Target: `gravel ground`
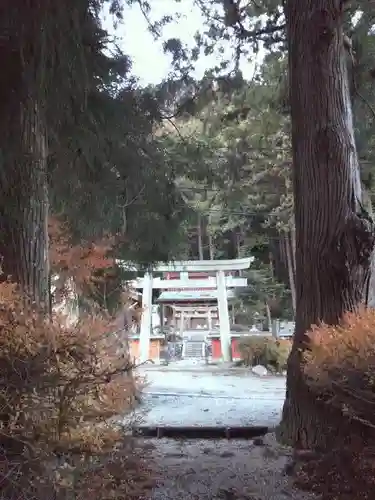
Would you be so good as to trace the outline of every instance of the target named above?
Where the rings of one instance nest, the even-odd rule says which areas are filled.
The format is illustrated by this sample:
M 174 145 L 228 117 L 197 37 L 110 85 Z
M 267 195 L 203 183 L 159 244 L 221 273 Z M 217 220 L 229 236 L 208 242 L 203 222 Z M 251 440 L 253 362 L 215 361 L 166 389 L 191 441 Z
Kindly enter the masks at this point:
M 149 384 L 144 391 L 143 418 L 143 423 L 149 425 L 186 425 L 190 426 L 209 425 L 233 426 L 266 425 L 273 427 L 279 423 L 285 394 L 285 377 L 272 377 L 260 378 L 242 370 L 237 372 L 227 371 L 210 372 L 208 367 L 207 371 L 197 372 L 182 372 L 159 370 L 152 370 L 142 372 Z
M 277 443 L 273 434 L 267 434 L 261 446 L 254 441 L 220 440 L 190 440 L 150 439 L 143 442 L 151 451 L 151 466 L 156 478 L 156 485 L 143 500 L 306 500 L 313 497 L 294 489 L 284 470 L 292 453 Z M 148 379 L 148 385 L 144 392 L 144 402 L 140 415 L 141 424 L 194 426 L 207 425 L 266 425 L 272 428 L 279 423 L 285 392 L 285 379 L 281 377 L 257 377 L 244 370 L 212 369 L 198 366 L 191 370 L 179 371 L 169 368 L 144 370 L 140 373 Z
M 309 495 L 294 488 L 289 477 L 284 472 L 285 467 L 290 459 L 291 452 L 277 444 L 273 434 L 269 434 L 264 439 L 265 445 L 259 446 L 250 441 L 200 441 L 180 442 L 169 440 L 153 440 L 147 441 L 148 446 L 153 446 L 152 455 L 153 462 L 151 466 L 155 471 L 156 485 L 142 500 L 289 500 L 309 500 L 317 497 Z

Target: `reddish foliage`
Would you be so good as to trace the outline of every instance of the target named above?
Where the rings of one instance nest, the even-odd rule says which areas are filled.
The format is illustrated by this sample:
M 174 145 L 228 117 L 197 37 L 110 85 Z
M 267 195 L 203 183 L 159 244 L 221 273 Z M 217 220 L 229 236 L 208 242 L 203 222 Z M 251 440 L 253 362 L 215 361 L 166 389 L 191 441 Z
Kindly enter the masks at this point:
M 112 334 L 114 325 L 104 317 L 87 317 L 68 329 L 58 316 L 51 320 L 34 310 L 19 293 L 15 284 L 7 282 L 0 284 L 0 482 L 3 498 L 68 498 L 102 500 L 110 498 L 131 498 L 136 489 L 135 476 L 144 478 L 144 467 L 131 450 L 124 450 L 125 443 L 130 444 L 117 422 L 119 417 L 133 408 L 137 381 L 132 375 L 132 367 L 122 339 Z
M 311 390 L 326 400 L 346 417 L 368 426 L 375 426 L 375 414 L 373 410 L 375 403 L 375 311 L 371 309 L 362 309 L 356 314 L 347 314 L 339 325 L 322 325 L 313 327 L 309 335 L 310 340 L 309 351 L 305 354 L 306 363 L 305 370 Z
M 110 236 L 102 238 L 102 240 L 93 242 L 84 241 L 79 245 L 73 245 L 71 242 L 71 237 L 67 226 L 55 217 L 50 217 L 49 222 L 49 236 L 50 240 L 49 245 L 50 262 L 52 270 L 57 274 L 61 274 L 65 277 L 72 277 L 77 285 L 81 285 L 90 281 L 95 271 L 107 269 L 113 267 L 113 259 L 107 256 L 115 240 Z
M 339 325 L 321 325 L 313 327 L 308 334 L 310 340 L 309 349 L 305 355 L 305 372 L 310 390 L 315 397 L 324 401 L 336 418 L 337 436 L 334 450 L 328 450 L 317 458 L 303 465 L 298 473 L 297 484 L 301 487 L 312 490 L 322 495 L 323 500 L 365 500 L 373 497 L 375 486 L 375 451 L 374 445 L 375 428 L 375 310 L 362 308 L 357 314 L 347 314 Z

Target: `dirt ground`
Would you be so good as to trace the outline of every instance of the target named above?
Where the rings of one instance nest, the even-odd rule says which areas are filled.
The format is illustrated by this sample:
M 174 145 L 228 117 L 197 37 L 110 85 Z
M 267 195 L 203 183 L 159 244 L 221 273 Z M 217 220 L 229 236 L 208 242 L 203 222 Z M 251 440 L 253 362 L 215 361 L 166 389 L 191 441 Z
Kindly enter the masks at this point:
M 279 445 L 276 441 L 274 434 L 268 434 L 263 439 L 252 441 L 229 441 L 225 440 L 215 441 L 206 440 L 202 441 L 145 440 L 143 446 L 149 448 L 156 483 L 152 490 L 142 497 L 143 500 L 289 500 L 309 500 L 315 497 L 295 489 L 285 469 L 291 458 L 291 451 Z

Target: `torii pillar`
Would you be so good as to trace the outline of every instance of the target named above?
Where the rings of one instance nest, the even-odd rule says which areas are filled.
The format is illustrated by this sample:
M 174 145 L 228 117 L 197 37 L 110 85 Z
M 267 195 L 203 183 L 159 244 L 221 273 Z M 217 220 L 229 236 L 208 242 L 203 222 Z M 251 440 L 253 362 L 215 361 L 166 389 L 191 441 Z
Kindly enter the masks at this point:
M 216 273 L 217 292 L 218 312 L 219 318 L 220 336 L 221 350 L 222 354 L 222 358 L 224 362 L 230 362 L 232 359 L 231 338 L 230 333 L 230 321 L 229 317 L 228 304 L 226 282 L 224 271 L 222 269 Z
M 140 329 L 139 352 L 139 357 L 141 362 L 147 361 L 150 357 L 150 341 L 152 326 L 152 301 L 153 279 L 152 273 L 148 272 L 149 273 L 145 273 L 142 284 L 143 284 L 142 295 L 142 312 Z

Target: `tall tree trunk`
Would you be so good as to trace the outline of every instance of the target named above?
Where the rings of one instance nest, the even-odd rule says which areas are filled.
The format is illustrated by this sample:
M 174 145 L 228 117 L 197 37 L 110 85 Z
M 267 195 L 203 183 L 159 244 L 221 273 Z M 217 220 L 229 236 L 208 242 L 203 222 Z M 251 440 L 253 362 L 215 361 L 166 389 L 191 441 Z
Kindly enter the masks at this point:
M 0 151 L 1 155 L 0 166 L 0 251 L 2 272 L 0 280 L 10 279 L 18 284 L 36 306 L 48 312 L 51 303 L 49 299 L 48 232 L 47 150 L 45 132 L 39 110 L 30 97 L 25 97 L 20 88 L 9 87 L 11 90 L 6 98 L 0 93 Z M 2 446 L 11 449 L 13 453 L 22 453 L 22 446 L 15 441 L 5 445 L 6 438 L 1 440 Z M 7 411 L 0 411 L 0 421 L 2 426 L 7 428 L 9 421 Z M 2 76 L 0 74 L 0 89 L 4 90 Z
M 210 260 L 214 260 L 215 256 L 215 248 L 212 235 L 209 231 L 208 233 L 208 238 L 209 248 L 209 252 Z
M 269 332 L 272 333 L 272 319 L 270 307 L 267 301 L 265 301 L 266 314 L 267 318 L 268 328 Z
M 269 252 L 269 262 L 270 274 L 273 279 L 275 276 L 274 262 L 274 258 L 272 252 Z
M 0 253 L 2 257 L 3 278 L 10 278 L 21 286 L 38 305 L 42 305 L 48 310 L 50 305 L 49 292 L 48 224 L 47 149 L 45 131 L 37 105 L 30 98 L 23 103 L 18 102 L 6 111 L 12 110 L 11 118 L 12 122 L 6 135 L 6 143 L 3 147 L 3 159 L 1 185 L 0 210 Z M 8 120 L 4 116 L 0 118 Z
M 235 234 L 236 236 L 236 258 L 240 258 L 241 256 L 241 242 L 242 238 L 241 229 L 238 229 Z
M 294 273 L 294 277 L 296 273 L 296 237 L 295 224 L 293 221 L 293 226 L 290 233 L 291 235 L 292 256 L 293 267 Z
M 287 390 L 279 436 L 285 441 L 304 448 L 320 445 L 325 446 L 335 432 L 332 414 L 328 414 L 327 406 L 319 403 L 309 389 L 303 374 L 303 353 L 309 343 L 305 334 L 311 325 L 323 321 L 330 324 L 339 322 L 344 312 L 355 310 L 361 302 L 367 280 L 374 240 L 372 226 L 366 218 L 358 216 L 358 201 L 361 197 L 358 163 L 354 138 L 345 51 L 343 43 L 343 2 L 336 0 L 286 0 L 287 33 L 289 54 L 289 80 L 292 126 L 292 145 L 293 151 L 296 239 L 296 327 L 292 352 L 288 364 Z
M 291 292 L 293 311 L 295 317 L 296 311 L 296 300 L 295 277 L 295 272 L 293 252 L 292 241 L 292 237 L 290 231 L 284 235 L 285 248 L 287 263 L 289 279 L 289 283 Z
M 46 130 L 44 117 L 45 107 L 41 102 L 45 97 L 45 89 L 46 81 L 44 72 L 43 41 L 46 37 L 43 27 L 46 20 L 46 8 L 39 2 L 32 6 L 27 2 L 7 2 L 3 10 L 2 28 L 6 28 L 7 35 L 0 44 L 0 57 L 4 70 L 0 75 L 0 253 L 2 260 L 2 279 L 9 277 L 20 285 L 38 305 L 44 305 L 45 309 L 49 310 L 49 272 L 47 220 L 48 212 L 47 164 L 47 149 Z
M 281 262 L 287 266 L 286 244 L 286 237 L 283 237 L 283 235 L 279 235 L 281 236 L 278 238 L 279 247 L 280 257 Z
M 241 227 L 240 226 L 236 232 L 236 258 L 241 258 L 242 254 L 241 243 L 242 245 L 243 236 L 243 232 Z M 241 278 L 244 274 L 244 271 L 239 269 L 238 274 Z
M 375 308 L 375 252 L 373 252 L 371 259 L 371 273 L 367 287 L 366 294 L 366 302 L 369 307 Z M 375 214 L 373 209 L 370 195 L 367 190 L 363 187 L 363 204 L 365 208 L 373 219 Z
M 202 214 L 198 213 L 197 227 L 198 241 L 198 250 L 199 260 L 204 260 L 203 242 L 202 225 L 202 220 L 201 215 Z

